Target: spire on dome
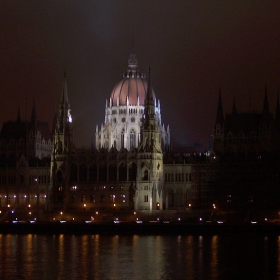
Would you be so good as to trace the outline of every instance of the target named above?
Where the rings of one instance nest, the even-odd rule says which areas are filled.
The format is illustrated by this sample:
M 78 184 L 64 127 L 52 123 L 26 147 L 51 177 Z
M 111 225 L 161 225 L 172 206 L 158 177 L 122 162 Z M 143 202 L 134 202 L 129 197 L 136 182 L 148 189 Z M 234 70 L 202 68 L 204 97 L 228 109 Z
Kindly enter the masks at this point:
M 138 66 L 138 61 L 135 54 L 134 53 L 134 52 L 130 54 L 128 61 L 128 67 L 131 69 L 136 69 Z

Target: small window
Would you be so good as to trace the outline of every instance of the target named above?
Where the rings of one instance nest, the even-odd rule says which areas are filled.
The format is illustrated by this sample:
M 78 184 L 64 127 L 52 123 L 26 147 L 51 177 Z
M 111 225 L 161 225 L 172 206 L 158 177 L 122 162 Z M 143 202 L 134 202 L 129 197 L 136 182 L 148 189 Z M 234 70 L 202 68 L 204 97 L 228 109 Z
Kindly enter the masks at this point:
M 145 170 L 144 173 L 144 175 L 142 179 L 146 181 L 148 180 L 148 170 Z
M 144 202 L 148 202 L 148 195 L 144 195 Z

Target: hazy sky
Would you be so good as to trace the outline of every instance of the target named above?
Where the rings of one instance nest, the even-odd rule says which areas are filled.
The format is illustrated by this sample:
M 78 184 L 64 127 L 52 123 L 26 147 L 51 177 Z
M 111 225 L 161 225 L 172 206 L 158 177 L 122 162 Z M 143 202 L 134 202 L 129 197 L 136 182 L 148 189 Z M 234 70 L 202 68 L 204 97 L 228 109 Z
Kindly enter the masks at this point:
M 32 101 L 35 97 L 38 118 L 52 123 L 55 108 L 61 97 L 64 70 L 67 74 L 68 91 L 74 123 L 74 133 L 77 145 L 89 146 L 94 135 L 96 126 L 104 121 L 105 100 L 109 99 L 112 89 L 119 80 L 121 74 L 127 70 L 127 60 L 132 49 L 132 42 L 134 37 L 134 47 L 138 60 L 139 70 L 147 74 L 150 65 L 153 87 L 157 97 L 161 102 L 162 121 L 166 125 L 170 125 L 172 139 L 183 145 L 190 145 L 194 142 L 200 142 L 207 145 L 213 130 L 218 99 L 218 90 L 221 86 L 224 112 L 231 112 L 234 94 L 238 110 L 262 110 L 265 83 L 267 84 L 270 109 L 273 113 L 280 84 L 280 0 L 249 1 L 223 0 L 219 1 L 153 0 L 93 1 L 79 0 L 0 0 L 0 122 L 16 119 L 18 105 L 21 109 L 21 116 L 30 118 Z M 24 104 L 27 99 L 26 111 Z

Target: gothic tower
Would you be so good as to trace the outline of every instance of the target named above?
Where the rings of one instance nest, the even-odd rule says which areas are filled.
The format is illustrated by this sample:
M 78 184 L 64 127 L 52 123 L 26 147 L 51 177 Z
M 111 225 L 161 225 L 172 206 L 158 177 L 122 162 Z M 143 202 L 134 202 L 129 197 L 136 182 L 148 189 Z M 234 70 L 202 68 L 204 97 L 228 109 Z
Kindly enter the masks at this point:
M 72 118 L 71 115 L 70 104 L 68 100 L 67 85 L 66 80 L 66 76 L 64 73 L 64 80 L 62 96 L 59 106 L 55 122 L 54 132 L 53 139 L 53 146 L 51 160 L 51 178 L 52 200 L 53 205 L 54 209 L 62 209 L 66 207 L 66 203 L 68 194 L 69 170 L 69 162 L 72 148 L 73 148 Z
M 218 106 L 217 107 L 216 119 L 214 127 L 213 142 L 213 150 L 214 150 L 216 154 L 223 153 L 224 151 L 224 142 L 223 144 L 224 138 L 224 118 L 222 101 L 221 94 L 221 89 L 219 88 Z M 235 104 L 235 100 L 234 98 L 233 109 L 233 111 L 234 113 L 236 109 Z
M 161 145 L 161 133 L 155 110 L 155 98 L 154 98 L 151 84 L 150 73 L 149 74 L 148 86 L 146 94 L 143 119 L 142 118 L 141 134 L 141 138 L 137 156 L 137 176 L 136 181 L 135 204 L 135 210 L 163 210 L 163 155 Z

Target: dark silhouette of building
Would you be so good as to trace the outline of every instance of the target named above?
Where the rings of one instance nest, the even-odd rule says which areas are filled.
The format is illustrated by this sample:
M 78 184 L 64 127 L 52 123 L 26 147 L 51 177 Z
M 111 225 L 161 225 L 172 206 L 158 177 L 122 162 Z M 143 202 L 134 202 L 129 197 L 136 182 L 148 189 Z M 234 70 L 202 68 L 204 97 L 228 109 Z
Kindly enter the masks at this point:
M 239 112 L 234 99 L 231 113 L 224 115 L 221 94 L 220 90 L 219 95 L 216 118 L 214 129 L 211 155 L 204 164 L 193 165 L 194 182 L 193 189 L 195 193 L 195 204 L 201 208 L 208 208 L 213 207 L 213 209 L 240 210 L 257 210 L 261 211 L 275 209 L 279 208 L 279 152 L 280 148 L 279 135 L 280 128 L 279 123 L 279 98 L 277 98 L 277 107 L 274 115 L 270 112 L 267 95 L 267 88 L 265 87 L 263 106 L 263 110 L 260 112 L 251 111 Z

